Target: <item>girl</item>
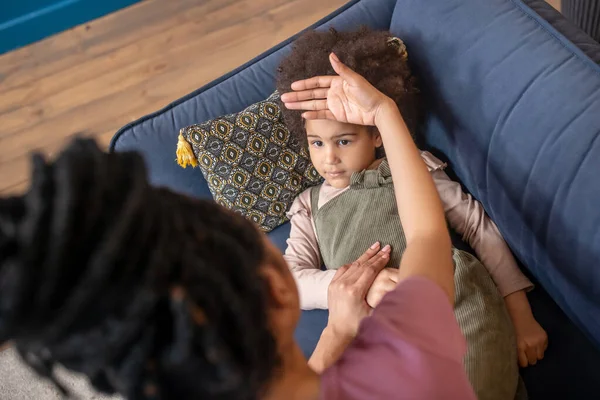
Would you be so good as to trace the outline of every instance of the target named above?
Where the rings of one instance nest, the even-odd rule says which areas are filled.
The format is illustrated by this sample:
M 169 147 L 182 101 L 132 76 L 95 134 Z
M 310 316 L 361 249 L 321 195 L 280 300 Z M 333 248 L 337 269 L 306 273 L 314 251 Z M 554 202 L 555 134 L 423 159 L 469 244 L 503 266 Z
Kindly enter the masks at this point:
M 290 131 L 308 143 L 312 162 L 326 181 L 319 187 L 310 189 L 301 194 L 292 206 L 289 214 L 292 226 L 285 257 L 298 283 L 303 309 L 327 308 L 327 288 L 338 267 L 357 259 L 359 250 L 375 239 L 393 247 L 388 269 L 381 272 L 367 295 L 367 303 L 374 308 L 385 293 L 395 286 L 398 266 L 406 244 L 395 206 L 390 164 L 386 160 L 376 159 L 376 151 L 383 145 L 379 130 L 362 120 L 332 119 L 333 113 L 347 113 L 351 103 L 339 101 L 352 90 L 351 83 L 343 79 L 331 80 L 331 87 L 322 87 L 330 78 L 308 81 L 313 87 L 291 86 L 293 82 L 309 76 L 331 76 L 346 67 L 335 59 L 329 61 L 325 55 L 333 52 L 377 89 L 390 98 L 400 110 L 408 126 L 414 132 L 417 120 L 416 86 L 407 63 L 405 44 L 387 32 L 374 32 L 364 29 L 351 33 L 339 33 L 334 30 L 326 33 L 311 32 L 296 41 L 292 52 L 280 65 L 277 86 L 278 91 L 311 89 L 281 96 L 288 109 L 284 115 Z M 533 317 L 525 293 L 533 286 L 519 270 L 513 257 L 495 225 L 485 214 L 481 205 L 463 192 L 459 184 L 450 180 L 443 170 L 445 165 L 428 152 L 422 152 L 421 157 L 434 179 L 450 224 L 473 247 L 497 285 L 509 313 L 517 338 L 519 363 L 523 366 L 535 363 L 542 358 L 547 344 L 547 335 Z M 477 325 L 476 320 L 486 313 L 497 312 L 500 323 L 492 327 L 500 333 L 497 339 L 490 340 L 499 354 L 511 354 L 513 328 L 508 318 L 503 319 L 505 310 L 496 290 L 478 261 L 466 253 L 455 251 L 457 290 L 457 317 L 470 345 L 466 360 L 467 370 L 479 398 L 495 398 L 488 390 L 496 385 L 491 377 L 496 374 L 491 370 L 482 372 L 481 366 L 487 364 L 479 351 L 487 352 L 489 364 L 495 364 L 496 372 L 509 369 L 489 353 L 490 348 L 476 350 L 483 325 Z M 509 381 L 516 378 L 516 368 L 503 382 L 511 392 Z M 309 108 L 309 119 L 305 121 L 297 110 Z M 497 391 L 498 398 L 511 398 Z M 466 287 L 473 289 L 475 284 L 477 291 L 469 292 Z M 460 295 L 465 303 L 460 305 Z M 326 269 L 319 269 L 324 262 Z

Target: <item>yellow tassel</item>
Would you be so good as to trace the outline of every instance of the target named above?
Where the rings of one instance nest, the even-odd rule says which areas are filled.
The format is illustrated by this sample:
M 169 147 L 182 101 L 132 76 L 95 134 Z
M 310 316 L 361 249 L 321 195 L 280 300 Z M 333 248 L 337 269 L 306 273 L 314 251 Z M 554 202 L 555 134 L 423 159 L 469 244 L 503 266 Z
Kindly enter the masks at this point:
M 176 152 L 177 158 L 177 162 L 181 167 L 186 168 L 188 164 L 195 168 L 199 164 L 194 154 L 193 150 L 191 146 L 185 139 L 183 135 L 182 131 L 180 131 L 178 139 L 177 147 Z

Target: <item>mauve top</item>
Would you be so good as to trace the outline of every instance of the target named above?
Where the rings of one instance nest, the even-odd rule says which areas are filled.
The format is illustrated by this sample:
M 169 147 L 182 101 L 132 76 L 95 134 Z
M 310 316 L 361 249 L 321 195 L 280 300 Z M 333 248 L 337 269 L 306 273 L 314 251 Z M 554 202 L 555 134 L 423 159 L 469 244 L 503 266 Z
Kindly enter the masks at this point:
M 464 193 L 459 183 L 451 180 L 444 171 L 446 165 L 430 153 L 423 151 L 421 155 L 430 172 L 438 190 L 449 224 L 475 252 L 478 258 L 489 272 L 503 297 L 520 290 L 528 290 L 533 287 L 532 283 L 520 270 L 511 252 L 495 224 L 487 215 L 481 204 L 468 194 Z M 288 213 L 292 225 L 284 256 L 295 278 L 299 290 L 302 309 L 327 309 L 327 289 L 336 269 L 321 270 L 322 261 L 312 218 L 310 200 L 310 188 L 296 198 Z M 336 189 L 325 182 L 320 187 L 319 208 L 338 195 L 344 192 L 348 188 Z M 375 162 L 369 169 L 377 168 L 379 162 Z
M 432 281 L 423 277 L 413 277 L 401 282 L 396 289 L 388 293 L 370 317 L 365 318 L 362 322 L 357 336 L 337 362 L 322 374 L 320 396 L 324 400 L 384 400 L 399 399 L 422 400 L 476 400 L 475 395 L 468 381 L 462 362 L 466 349 L 466 342 L 462 335 L 447 297 L 441 288 Z

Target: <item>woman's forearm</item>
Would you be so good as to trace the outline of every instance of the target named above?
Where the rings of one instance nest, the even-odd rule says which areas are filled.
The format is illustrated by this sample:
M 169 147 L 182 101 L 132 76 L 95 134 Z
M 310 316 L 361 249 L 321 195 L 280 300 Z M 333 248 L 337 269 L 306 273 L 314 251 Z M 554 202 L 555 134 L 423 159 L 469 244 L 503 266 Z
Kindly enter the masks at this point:
M 451 257 L 451 242 L 447 229 L 443 207 L 433 180 L 424 162 L 396 105 L 390 100 L 378 112 L 375 122 L 382 137 L 393 179 L 399 215 L 407 241 L 407 249 L 402 259 L 400 271 L 400 279 L 418 275 L 426 276 L 441 286 L 448 295 L 449 300 L 453 303 L 454 295 L 453 268 Z
M 382 137 L 394 182 L 395 191 L 399 212 L 407 240 L 422 234 L 428 235 L 432 232 L 438 232 L 446 229 L 446 225 L 443 207 L 438 194 L 437 189 L 425 164 L 397 107 L 393 102 L 389 102 L 377 116 L 376 124 Z
M 332 332 L 330 328 L 326 327 L 321 336 L 313 353 L 308 362 L 309 367 L 314 371 L 320 374 L 330 366 L 335 363 L 353 339 L 352 337 L 343 337 Z

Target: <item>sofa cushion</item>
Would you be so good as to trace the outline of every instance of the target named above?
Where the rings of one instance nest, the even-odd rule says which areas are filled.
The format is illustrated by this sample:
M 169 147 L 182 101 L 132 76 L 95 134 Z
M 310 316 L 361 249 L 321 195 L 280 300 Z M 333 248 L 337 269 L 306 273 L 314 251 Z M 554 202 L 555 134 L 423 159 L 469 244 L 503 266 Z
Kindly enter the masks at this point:
M 600 67 L 522 2 L 506 0 L 429 0 L 400 0 L 392 18 L 391 32 L 403 38 L 407 45 L 415 70 L 420 72 L 426 98 L 430 100 L 426 132 L 427 143 L 450 159 L 457 174 L 469 191 L 480 200 L 516 254 L 571 319 L 600 346 L 600 199 L 600 182 L 597 177 L 600 166 Z
M 258 225 L 265 233 L 288 221 L 286 213 L 296 197 L 307 188 L 321 183 L 322 179 L 312 164 L 307 149 L 298 140 L 291 136 L 284 123 L 279 100 L 280 95 L 276 92 L 267 99 L 251 105 L 238 113 L 230 114 L 184 128 L 180 132 L 177 154 L 179 164 L 185 167 L 187 161 L 185 155 L 192 150 L 195 157 L 214 199 L 223 206 L 239 213 Z

